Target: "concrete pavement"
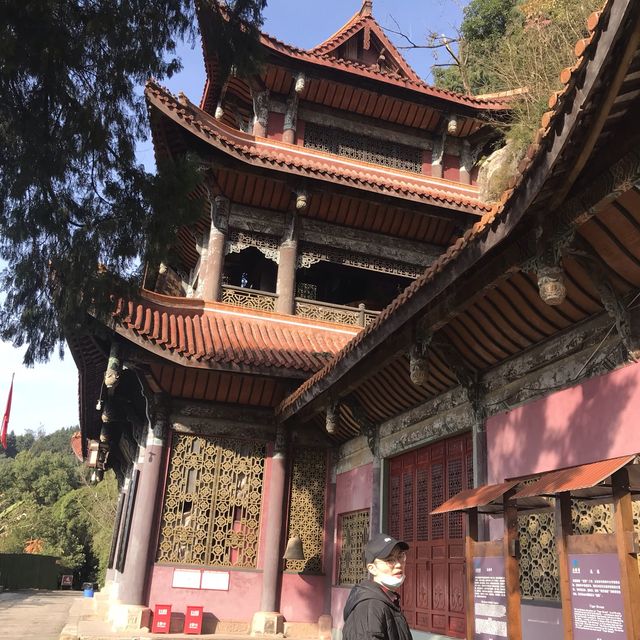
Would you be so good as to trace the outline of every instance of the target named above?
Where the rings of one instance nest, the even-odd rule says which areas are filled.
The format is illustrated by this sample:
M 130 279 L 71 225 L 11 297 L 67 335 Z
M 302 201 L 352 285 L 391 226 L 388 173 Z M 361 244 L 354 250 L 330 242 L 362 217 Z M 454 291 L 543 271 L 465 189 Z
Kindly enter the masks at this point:
M 81 593 L 77 591 L 64 591 L 24 590 L 23 591 L 7 592 L 0 593 L 0 640 L 58 640 L 60 633 L 67 621 L 71 606 Z

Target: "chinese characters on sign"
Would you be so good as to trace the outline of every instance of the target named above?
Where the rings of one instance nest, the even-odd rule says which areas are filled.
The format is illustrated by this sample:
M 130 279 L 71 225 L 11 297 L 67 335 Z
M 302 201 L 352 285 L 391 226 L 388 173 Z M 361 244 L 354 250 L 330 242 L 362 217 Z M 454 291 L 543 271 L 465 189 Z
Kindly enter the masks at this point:
M 474 640 L 496 640 L 500 638 L 507 638 L 506 591 L 505 576 L 505 566 L 503 557 L 473 557 L 474 610 L 475 628 Z
M 626 637 L 624 628 L 623 603 L 619 562 L 616 554 L 606 553 L 602 554 L 569 554 L 571 596 L 573 612 L 573 624 L 574 640 L 624 640 Z

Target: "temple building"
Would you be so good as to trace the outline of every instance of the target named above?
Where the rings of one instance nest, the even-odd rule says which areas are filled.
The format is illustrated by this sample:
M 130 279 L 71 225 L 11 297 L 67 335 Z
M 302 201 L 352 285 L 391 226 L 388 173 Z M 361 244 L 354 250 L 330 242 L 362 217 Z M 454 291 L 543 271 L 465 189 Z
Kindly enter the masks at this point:
M 537 639 L 586 638 L 572 627 L 566 561 L 549 491 L 516 499 L 516 492 L 559 469 L 584 465 L 610 459 L 623 460 L 591 485 L 563 486 L 565 496 L 628 472 L 639 454 L 640 332 L 636 308 L 640 290 L 640 52 L 640 5 L 632 0 L 611 0 L 589 20 L 587 37 L 576 45 L 576 64 L 563 72 L 563 89 L 553 96 L 535 140 L 497 204 L 481 197 L 477 164 L 501 143 L 494 122 L 508 116 L 509 96 L 463 96 L 428 86 L 416 75 L 373 17 L 371 0 L 364 0 L 359 11 L 329 39 L 306 51 L 261 34 L 264 61 L 259 74 L 220 81 L 207 11 L 199 12 L 207 81 L 199 104 L 149 81 L 146 96 L 156 157 L 168 162 L 191 152 L 201 160 L 205 177 L 197 193 L 205 207 L 200 222 L 179 232 L 161 265 L 149 265 L 138 297 L 121 301 L 108 322 L 94 318 L 87 333 L 67 336 L 78 367 L 83 454 L 98 476 L 112 468 L 122 485 L 105 592 L 115 629 L 146 627 L 157 604 L 171 604 L 176 628 L 188 605 L 204 606 L 206 631 L 329 637 L 342 627 L 342 608 L 351 587 L 365 576 L 361 550 L 369 536 L 383 530 L 410 543 L 402 603 L 415 639 L 483 637 L 471 596 L 474 588 L 467 553 L 474 541 L 516 540 L 507 556 L 508 622 L 493 625 L 494 637 Z M 600 492 L 595 503 L 578 493 L 563 515 L 570 537 L 628 531 L 634 483 L 626 482 L 611 510 Z M 499 491 L 482 503 L 477 490 L 504 484 L 504 510 L 468 523 L 462 512 L 496 503 Z M 637 566 L 621 583 L 625 597 L 640 587 Z M 640 628 L 625 604 L 625 638 L 637 638 Z M 525 620 L 549 620 L 544 630 Z M 474 497 L 452 505 L 457 495 Z

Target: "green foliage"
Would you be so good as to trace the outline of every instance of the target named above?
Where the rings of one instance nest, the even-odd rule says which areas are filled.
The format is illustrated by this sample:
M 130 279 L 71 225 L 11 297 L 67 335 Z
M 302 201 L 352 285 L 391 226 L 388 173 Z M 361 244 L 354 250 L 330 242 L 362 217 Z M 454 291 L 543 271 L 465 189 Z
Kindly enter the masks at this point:
M 156 261 L 180 227 L 201 214 L 201 205 L 187 197 L 201 178 L 194 158 L 159 166 L 157 176 L 150 175 L 135 159 L 136 143 L 147 136 L 146 108 L 141 89 L 148 77 L 169 77 L 181 66 L 174 53 L 179 39 L 193 34 L 194 8 L 191 0 L 96 0 L 89 3 L 78 0 L 44 0 L 37 2 L 4 0 L 0 25 L 0 238 L 0 258 L 8 263 L 0 278 L 6 296 L 0 312 L 0 337 L 19 346 L 26 344 L 25 363 L 46 360 L 54 348 L 62 348 L 64 333 L 80 328 L 90 309 L 97 314 L 109 309 L 111 293 L 129 294 L 138 288 L 144 260 Z M 197 6 L 213 15 L 209 28 L 217 35 L 211 41 L 226 66 L 233 55 L 244 70 L 252 64 L 256 35 L 266 0 L 235 0 L 222 9 L 215 0 L 202 0 Z M 223 12 L 229 15 L 228 23 L 221 19 Z
M 473 0 L 463 9 L 463 18 L 459 34 L 459 45 L 457 57 L 459 64 L 443 67 L 437 67 L 433 69 L 434 80 L 436 85 L 456 92 L 477 94 L 491 91 L 487 88 L 496 81 L 490 68 L 484 64 L 487 55 L 492 55 L 492 51 L 496 44 L 505 34 L 511 23 L 518 18 L 515 9 L 518 0 Z
M 577 40 L 586 35 L 586 18 L 601 4 L 600 0 L 472 0 L 464 11 L 464 19 L 461 26 L 460 65 L 435 72 L 436 83 L 443 87 L 459 90 L 463 79 L 467 79 L 472 92 L 478 94 L 524 89 L 511 103 L 511 117 L 505 128 L 506 137 L 514 143 L 515 152 L 529 143 L 540 124 L 540 118 L 546 109 L 550 95 L 561 87 L 559 76 L 562 69 L 575 61 L 574 47 Z
M 206 19 L 201 20 L 202 36 L 205 42 L 211 43 L 223 43 L 216 52 L 218 60 L 218 73 L 215 80 L 220 84 L 224 82 L 233 69 L 240 77 L 250 77 L 260 65 L 262 60 L 262 50 L 259 44 L 259 30 L 263 23 L 262 12 L 267 5 L 267 0 L 235 0 L 222 5 L 216 2 L 201 2 L 197 8 L 206 15 Z
M 32 434 L 33 443 L 29 449 L 20 450 L 14 458 L 0 458 L 0 552 L 22 553 L 28 542 L 35 539 L 43 542 L 42 553 L 58 556 L 63 565 L 71 569 L 80 571 L 84 579 L 92 581 L 104 579 L 110 546 L 118 493 L 117 484 L 113 473 L 107 473 L 103 482 L 91 487 L 86 481 L 86 470 L 71 452 L 70 441 L 74 429 L 62 429 L 50 434 Z

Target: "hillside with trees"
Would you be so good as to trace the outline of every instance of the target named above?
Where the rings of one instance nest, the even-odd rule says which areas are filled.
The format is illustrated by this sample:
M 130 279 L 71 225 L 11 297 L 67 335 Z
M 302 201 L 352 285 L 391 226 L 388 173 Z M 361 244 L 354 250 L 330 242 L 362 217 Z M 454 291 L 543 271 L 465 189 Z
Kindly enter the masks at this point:
M 540 124 L 540 118 L 547 109 L 550 96 L 562 87 L 560 72 L 575 62 L 576 56 L 574 50 L 576 43 L 587 35 L 586 21 L 590 14 L 601 7 L 603 0 L 470 0 L 463 12 L 463 20 L 457 34 L 451 37 L 431 34 L 431 44 L 447 51 L 446 57 L 440 54 L 442 64 L 432 69 L 436 86 L 474 95 L 519 90 L 523 91 L 512 100 L 512 114 L 508 122 L 497 123 L 505 129 L 507 138 L 519 147 L 524 147 L 531 141 Z
M 8 433 L 7 451 L 0 454 L 0 553 L 39 553 L 59 557 L 61 565 L 75 573 L 80 581 L 103 581 L 109 552 L 118 493 L 117 483 L 112 473 L 107 474 L 102 482 L 92 486 L 88 480 L 88 470 L 73 454 L 70 444 L 75 428 L 66 428 L 47 434 L 42 431 L 29 431 L 17 436 L 12 432 Z

